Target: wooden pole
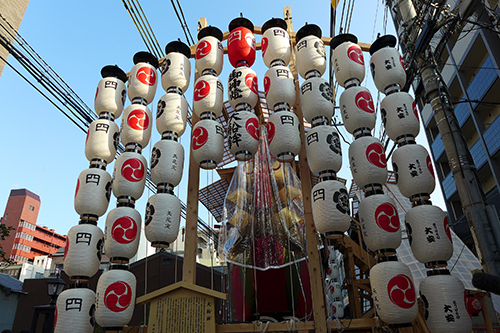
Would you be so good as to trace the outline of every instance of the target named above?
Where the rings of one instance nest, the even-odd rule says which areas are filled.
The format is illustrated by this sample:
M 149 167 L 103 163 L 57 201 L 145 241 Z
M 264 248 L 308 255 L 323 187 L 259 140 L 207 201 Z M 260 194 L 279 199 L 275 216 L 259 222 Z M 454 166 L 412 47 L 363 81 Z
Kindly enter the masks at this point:
M 315 327 L 316 332 L 327 332 L 327 323 L 322 274 L 321 273 L 321 264 L 319 256 L 317 240 L 317 234 L 312 215 L 311 196 L 311 181 L 305 146 L 305 139 L 304 126 L 300 126 L 301 144 L 301 150 L 299 154 L 300 175 L 302 186 L 305 226 L 310 278 Z M 293 49 L 292 51 L 292 58 L 290 64 L 290 68 L 295 78 L 296 100 L 294 107 L 294 111 L 300 121 L 304 120 L 301 108 L 300 97 L 300 88 L 298 75 L 296 70 Z M 293 30 L 291 8 L 288 6 L 284 8 L 284 18 L 287 23 L 289 35 Z
M 478 294 L 477 298 L 481 301 L 482 307 L 482 313 L 486 328 L 486 331 L 489 333 L 494 333 L 494 331 L 489 313 L 486 302 L 485 301 L 484 296 L 481 295 L 480 297 Z

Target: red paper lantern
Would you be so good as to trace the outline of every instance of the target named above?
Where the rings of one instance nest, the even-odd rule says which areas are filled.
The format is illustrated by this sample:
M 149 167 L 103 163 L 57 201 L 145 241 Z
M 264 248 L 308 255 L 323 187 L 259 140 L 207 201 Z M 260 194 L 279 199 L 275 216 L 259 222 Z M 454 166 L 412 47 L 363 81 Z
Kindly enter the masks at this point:
M 476 297 L 472 296 L 468 296 L 466 300 L 466 308 L 469 314 L 473 316 L 477 316 L 482 310 L 482 304 L 480 300 Z
M 255 38 L 253 31 L 254 27 L 250 20 L 240 17 L 232 20 L 229 25 L 229 29 L 230 33 L 228 39 L 228 57 L 233 67 L 237 67 L 245 64 L 250 67 L 252 66 L 255 60 L 256 51 Z

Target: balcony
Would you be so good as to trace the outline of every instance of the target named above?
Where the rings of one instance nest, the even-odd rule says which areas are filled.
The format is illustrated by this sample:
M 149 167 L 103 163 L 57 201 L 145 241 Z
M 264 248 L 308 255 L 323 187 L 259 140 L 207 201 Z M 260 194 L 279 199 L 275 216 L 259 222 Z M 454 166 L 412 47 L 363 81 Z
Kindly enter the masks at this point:
M 451 171 L 443 181 L 442 185 L 443 185 L 444 194 L 447 200 L 455 193 L 457 192 L 456 184 L 454 179 L 453 176 L 452 172 Z
M 491 156 L 492 156 L 499 150 L 500 146 L 500 116 L 498 116 L 491 124 L 488 128 L 484 133 L 484 140 L 486 143 L 487 148 L 490 155 Z
M 441 136 L 439 133 L 435 138 L 434 142 L 432 143 L 431 148 L 433 152 L 435 160 L 437 161 L 445 151 L 444 145 L 442 141 Z
M 497 78 L 498 76 L 496 71 L 494 68 L 495 66 L 490 56 L 488 56 L 483 63 L 481 67 L 477 72 L 474 78 L 466 90 L 471 101 L 479 101 L 483 98 Z M 476 102 L 471 102 L 472 108 L 475 109 L 479 103 Z
M 468 103 L 464 103 L 465 99 L 461 98 L 459 103 L 455 106 L 455 110 L 454 110 L 456 118 L 461 128 L 463 125 L 471 115 Z
M 470 148 L 470 152 L 472 156 L 475 165 L 477 169 L 480 169 L 484 164 L 487 160 L 487 154 L 481 141 L 482 140 L 477 140 L 475 144 Z

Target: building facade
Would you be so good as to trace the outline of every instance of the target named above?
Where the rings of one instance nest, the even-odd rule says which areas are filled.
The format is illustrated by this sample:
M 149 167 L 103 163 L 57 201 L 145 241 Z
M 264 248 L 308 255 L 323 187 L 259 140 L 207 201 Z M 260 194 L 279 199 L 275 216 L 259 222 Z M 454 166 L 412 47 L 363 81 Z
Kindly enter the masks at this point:
M 42 226 L 37 225 L 36 223 L 41 203 L 39 196 L 26 189 L 15 189 L 11 191 L 4 214 L 0 221 L 3 225 L 10 226 L 16 229 L 11 232 L 8 238 L 1 242 L 3 249 L 6 253 L 6 257 L 17 263 L 33 263 L 36 256 L 47 256 L 56 252 L 60 247 L 64 247 L 66 243 L 66 237 L 57 233 L 52 229 Z

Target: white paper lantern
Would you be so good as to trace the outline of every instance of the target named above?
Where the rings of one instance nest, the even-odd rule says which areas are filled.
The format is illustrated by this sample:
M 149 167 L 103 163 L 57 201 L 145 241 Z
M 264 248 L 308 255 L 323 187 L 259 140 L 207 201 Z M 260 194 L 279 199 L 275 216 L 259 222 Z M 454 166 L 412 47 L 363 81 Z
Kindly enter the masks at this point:
M 289 68 L 281 65 L 271 67 L 267 70 L 264 79 L 264 86 L 267 103 L 272 109 L 277 110 L 285 107 L 289 109 L 294 106 L 296 98 L 295 85 L 293 74 Z
M 375 127 L 376 117 L 374 100 L 370 92 L 367 88 L 359 86 L 353 86 L 343 91 L 340 97 L 339 101 L 341 113 L 345 128 L 349 133 L 353 134 L 361 128 L 367 128 L 371 130 Z
M 131 197 L 137 201 L 142 196 L 144 189 L 146 180 L 147 164 L 146 160 L 140 153 L 125 151 L 127 152 L 121 154 L 116 160 L 114 167 L 113 178 L 113 184 L 112 188 L 114 196 L 118 198 L 124 196 Z
M 182 178 L 184 162 L 184 149 L 182 145 L 176 141 L 163 139 L 156 143 L 153 148 L 151 158 L 151 178 L 154 184 L 169 184 L 173 187 L 177 186 L 180 182 Z
M 54 333 L 64 333 L 69 332 L 90 333 L 94 332 L 93 320 L 94 322 L 93 314 L 95 307 L 95 293 L 91 289 L 85 288 L 71 288 L 63 291 L 57 298 L 55 319 L 54 322 Z
M 157 59 L 151 54 L 147 52 L 139 52 L 134 55 L 134 65 L 129 74 L 128 89 L 128 96 L 130 101 L 132 102 L 137 98 L 143 99 L 146 105 L 152 102 L 155 95 L 158 82 L 158 77 L 157 68 L 159 67 Z
M 311 192 L 312 204 L 312 212 L 316 228 L 320 234 L 342 234 L 348 230 L 350 226 L 350 217 L 349 196 L 348 192 L 343 183 L 335 180 L 326 180 L 320 182 L 314 186 Z
M 252 109 L 255 107 L 258 101 L 258 82 L 256 74 L 254 70 L 248 67 L 240 66 L 231 71 L 228 80 L 228 85 L 229 103 L 234 109 L 239 110 L 238 105 L 246 106 Z
M 302 78 L 306 79 L 311 75 L 322 76 L 326 68 L 326 54 L 324 44 L 321 38 L 322 35 L 321 30 L 317 25 L 309 24 L 301 28 L 296 35 L 296 47 L 295 45 L 296 63 L 299 74 Z
M 472 324 L 471 319 L 466 309 L 465 299 L 466 295 L 463 283 L 457 278 L 449 274 L 449 271 L 445 270 L 443 272 L 438 271 L 441 275 L 434 271 L 429 271 L 427 278 L 420 282 L 419 289 L 424 311 L 424 316 L 428 328 L 430 332 L 444 332 L 465 333 L 471 332 L 472 328 Z
M 98 227 L 91 224 L 80 224 L 71 228 L 68 233 L 64 257 L 64 270 L 71 280 L 87 280 L 97 272 L 101 261 L 103 240 L 103 231 Z
M 331 306 L 332 306 L 332 316 L 336 318 L 340 319 L 344 317 L 344 306 L 343 302 L 339 301 L 335 301 L 337 302 L 333 302 Z
M 215 114 L 215 118 L 219 117 L 223 107 L 223 87 L 222 83 L 218 77 L 208 74 L 199 77 L 194 86 L 193 99 L 193 110 L 200 118 L 206 112 Z
M 262 27 L 262 37 L 261 46 L 263 59 L 266 66 L 270 68 L 273 64 L 280 63 L 286 66 L 290 62 L 291 50 L 289 36 L 287 32 L 287 25 L 285 21 L 277 18 L 270 19 Z M 281 60 L 278 62 L 275 60 Z
M 318 175 L 320 172 L 327 171 L 333 171 L 333 173 L 337 173 L 340 169 L 342 165 L 342 155 L 340 137 L 336 129 L 328 125 L 314 126 L 308 133 L 306 139 L 306 148 L 308 165 L 314 175 Z
M 397 184 L 399 189 L 404 196 L 409 198 L 413 196 L 422 194 L 429 195 L 434 191 L 435 185 L 434 171 L 430 157 L 425 147 L 418 144 L 408 144 L 398 148 L 394 151 L 392 159 L 393 168 L 395 173 Z
M 329 262 L 329 266 L 327 272 L 327 276 L 330 280 L 334 281 L 338 281 L 340 275 L 340 271 L 339 266 L 335 261 L 332 263 Z
M 420 127 L 417 107 L 411 95 L 405 92 L 395 92 L 385 97 L 381 102 L 380 107 L 383 124 L 390 139 L 397 142 L 400 137 L 408 135 L 416 137 L 420 131 Z
M 245 161 L 253 158 L 254 154 L 257 152 L 259 143 L 259 121 L 256 115 L 248 111 L 243 111 L 239 112 L 235 112 L 230 118 L 228 124 L 227 142 L 230 152 L 235 156 L 236 160 Z
M 371 136 L 365 136 L 357 139 L 349 145 L 349 159 L 351 172 L 355 182 L 360 189 L 369 184 L 385 184 L 387 177 L 387 162 L 383 146 L 382 145 L 379 140 Z
M 172 92 L 162 96 L 158 102 L 156 120 L 156 125 L 157 131 L 161 134 L 167 132 L 171 132 L 175 133 L 175 136 L 180 137 L 184 132 L 186 127 L 187 121 L 188 106 L 185 98 L 183 95 Z
M 330 265 L 332 265 L 336 262 L 337 256 L 337 250 L 335 250 L 334 246 L 328 246 L 328 261 Z
M 386 261 L 377 264 L 370 269 L 370 281 L 372 293 L 377 314 L 383 321 L 389 324 L 394 325 L 410 324 L 417 318 L 418 312 L 418 305 L 415 288 L 410 269 L 403 263 L 396 261 Z
M 293 112 L 287 111 L 282 111 L 274 113 L 270 116 L 267 124 L 268 142 L 271 155 L 282 162 L 289 162 L 293 160 L 295 156 L 299 154 L 301 145 L 300 132 L 300 124 L 297 116 Z
M 335 74 L 336 81 L 343 87 L 345 87 L 346 82 L 355 78 L 359 85 L 364 80 L 365 74 L 365 63 L 361 47 L 357 44 L 358 40 L 353 34 L 340 34 L 334 37 L 333 37 L 330 43 L 330 48 L 334 49 L 332 56 L 332 62 Z
M 200 30 L 198 34 L 198 40 L 195 57 L 195 66 L 198 73 L 205 74 L 205 70 L 211 72 L 216 75 L 220 75 L 223 65 L 224 48 L 221 42 L 223 38 L 222 31 L 215 27 L 209 26 Z
M 384 194 L 373 194 L 363 199 L 359 205 L 359 216 L 363 238 L 368 248 L 374 252 L 385 249 L 397 249 L 401 243 L 401 234 L 400 219 L 393 199 Z
M 342 298 L 342 291 L 341 284 L 338 282 L 333 280 L 329 280 L 326 286 L 326 291 L 329 296 L 335 301 L 340 301 Z
M 130 259 L 136 254 L 139 244 L 141 228 L 141 216 L 139 212 L 133 208 L 124 206 L 118 207 L 110 211 L 107 216 L 104 234 L 104 252 L 112 261 L 117 260 L 123 260 Z
M 190 48 L 182 42 L 178 41 L 172 41 L 166 45 L 165 49 L 166 55 L 162 64 L 162 70 L 161 83 L 164 90 L 166 91 L 171 87 L 177 87 L 184 94 L 188 88 L 190 81 L 191 64 L 190 63 L 189 58 L 191 54 Z
M 303 82 L 300 91 L 300 97 L 301 105 L 304 117 L 311 124 L 316 117 L 326 117 L 329 121 L 333 116 L 334 112 L 333 95 L 333 91 L 327 81 L 319 77 L 311 77 Z
M 85 155 L 89 161 L 96 160 L 104 160 L 106 164 L 111 163 L 115 157 L 119 138 L 120 135 L 118 126 L 111 120 L 104 118 L 99 118 L 91 123 L 88 130 L 85 146 Z
M 439 207 L 428 204 L 416 206 L 407 211 L 405 216 L 406 230 L 413 254 L 417 260 L 424 264 L 427 263 L 440 261 L 445 262 L 451 259 L 453 252 L 453 246 L 451 234 L 446 213 L 444 213 Z
M 78 178 L 75 194 L 75 199 L 74 204 L 75 210 L 80 216 L 85 215 L 91 215 L 99 217 L 106 213 L 111 195 L 112 179 L 110 174 L 104 170 L 99 168 L 90 168 L 81 172 Z
M 102 68 L 101 73 L 103 78 L 99 81 L 94 102 L 94 106 L 96 113 L 107 112 L 111 113 L 116 120 L 122 114 L 126 96 L 126 90 L 125 83 L 127 80 L 127 75 L 116 65 L 114 66 L 106 66 Z
M 195 124 L 192 131 L 192 155 L 195 161 L 204 169 L 213 169 L 222 161 L 224 145 L 224 131 L 222 126 L 217 121 L 210 119 L 202 119 Z
M 149 198 L 146 208 L 145 223 L 145 230 L 146 238 L 151 242 L 151 246 L 155 247 L 166 248 L 176 240 L 179 231 L 181 208 L 181 202 L 175 195 L 168 193 L 157 193 Z
M 393 87 L 391 86 L 402 88 L 405 86 L 406 80 L 406 74 L 402 58 L 398 51 L 395 47 L 396 43 L 396 38 L 390 35 L 386 35 L 379 38 L 371 45 L 370 50 L 371 57 L 370 62 L 370 68 L 374 82 L 378 90 L 383 93 L 386 93 L 386 89 Z
M 136 294 L 136 279 L 134 275 L 127 270 L 117 269 L 111 269 L 101 275 L 98 281 L 96 289 L 96 306 L 95 319 L 98 325 L 104 328 L 117 328 L 125 326 L 131 320 L 135 306 Z
M 144 149 L 148 144 L 150 139 L 153 124 L 153 120 L 151 112 L 147 106 L 138 104 L 132 104 L 125 109 L 122 117 L 120 139 L 121 143 L 125 146 L 130 143 L 138 143 Z

